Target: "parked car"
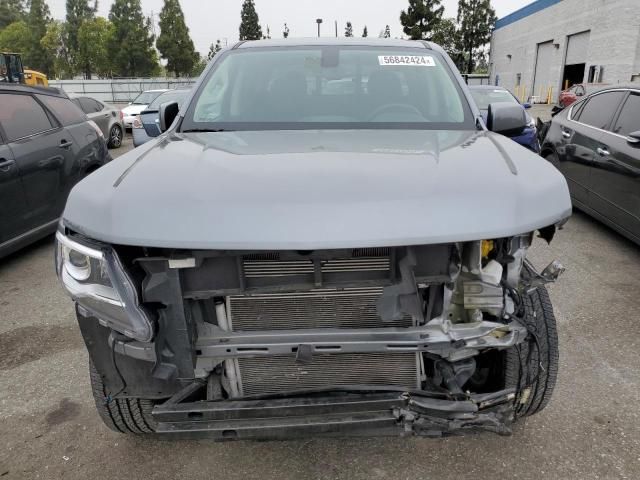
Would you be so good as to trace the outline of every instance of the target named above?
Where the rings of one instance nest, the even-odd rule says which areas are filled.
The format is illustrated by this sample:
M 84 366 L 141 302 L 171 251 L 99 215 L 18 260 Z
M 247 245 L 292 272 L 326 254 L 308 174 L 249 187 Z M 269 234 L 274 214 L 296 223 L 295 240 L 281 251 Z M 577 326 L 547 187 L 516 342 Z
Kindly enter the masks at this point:
M 571 105 L 586 95 L 607 86 L 606 84 L 592 84 L 576 84 L 568 89 L 561 91 L 558 103 L 560 107 L 565 108 Z
M 333 434 L 425 436 L 479 430 L 508 434 L 513 421 L 542 410 L 551 398 L 558 367 L 558 342 L 553 311 L 545 286 L 564 270 L 556 261 L 539 274 L 525 258 L 537 232 L 549 242 L 572 211 L 566 180 L 553 166 L 498 133 L 523 130 L 528 122 L 520 104 L 500 102 L 487 107 L 488 131 L 464 81 L 443 49 L 431 43 L 386 39 L 325 39 L 243 42 L 218 53 L 181 110 L 176 102 L 160 105 L 161 139 L 133 150 L 78 184 L 69 198 L 57 236 L 57 273 L 76 305 L 77 318 L 89 352 L 92 387 L 100 417 L 117 432 L 210 435 L 217 439 L 272 438 Z M 351 79 L 354 89 L 324 89 L 329 81 Z
M 610 226 L 636 243 L 640 243 L 640 84 L 607 87 L 590 95 L 553 117 L 542 148 L 542 154 L 566 176 L 574 205 Z
M 143 111 L 137 116 L 133 123 L 132 130 L 134 147 L 137 147 L 160 135 L 161 131 L 159 125 L 159 109 L 162 104 L 170 102 L 177 102 L 180 107 L 190 91 L 182 88 L 181 90 L 170 90 L 161 94 Z
M 482 113 L 484 120 L 487 121 L 487 114 L 489 105 L 493 103 L 503 102 L 521 105 L 523 109 L 531 109 L 531 104 L 527 103 L 521 104 L 517 98 L 509 91 L 503 87 L 484 85 L 468 86 L 475 102 Z M 540 145 L 538 139 L 536 123 L 534 119 L 526 112 L 527 125 L 524 131 L 510 137 L 515 142 L 531 150 L 536 153 L 540 153 Z
M 89 173 L 104 165 L 110 158 L 101 130 L 63 93 L 57 89 L 10 84 L 0 84 L 0 182 L 0 258 L 54 232 L 71 188 Z
M 131 129 L 136 116 L 142 111 L 146 109 L 149 104 L 158 96 L 162 93 L 168 91 L 168 89 L 157 89 L 153 90 L 144 91 L 139 95 L 126 107 L 122 109 L 124 125 L 127 129 Z
M 82 95 L 69 95 L 72 101 L 86 114 L 88 118 L 96 123 L 100 128 L 107 141 L 108 148 L 119 148 L 122 144 L 125 129 L 123 119 L 123 114 L 121 110 L 113 106 L 108 105 L 88 96 Z

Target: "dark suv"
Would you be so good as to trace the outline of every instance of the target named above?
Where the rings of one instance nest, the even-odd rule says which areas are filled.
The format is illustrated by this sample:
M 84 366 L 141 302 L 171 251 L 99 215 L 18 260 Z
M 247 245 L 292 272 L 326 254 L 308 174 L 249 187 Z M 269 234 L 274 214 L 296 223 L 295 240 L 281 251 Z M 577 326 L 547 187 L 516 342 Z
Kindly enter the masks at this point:
M 68 97 L 57 89 L 32 87 L 17 85 L 0 85 L 0 180 L 0 258 L 36 240 L 54 232 L 71 188 L 89 173 L 97 169 L 110 159 L 102 133 Z

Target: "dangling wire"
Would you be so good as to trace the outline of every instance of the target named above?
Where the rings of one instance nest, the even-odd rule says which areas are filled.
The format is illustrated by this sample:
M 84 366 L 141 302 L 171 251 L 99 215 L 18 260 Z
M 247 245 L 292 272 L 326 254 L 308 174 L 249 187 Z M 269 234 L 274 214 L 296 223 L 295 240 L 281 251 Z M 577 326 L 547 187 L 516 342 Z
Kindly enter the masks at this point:
M 113 338 L 111 349 L 111 355 L 112 365 L 118 376 L 122 386 L 115 394 L 108 393 L 105 398 L 105 406 L 110 404 L 117 396 L 124 392 L 127 386 L 126 381 L 119 368 L 116 361 L 115 348 L 117 340 Z M 132 339 L 127 339 L 120 342 L 122 343 L 128 343 L 134 340 Z

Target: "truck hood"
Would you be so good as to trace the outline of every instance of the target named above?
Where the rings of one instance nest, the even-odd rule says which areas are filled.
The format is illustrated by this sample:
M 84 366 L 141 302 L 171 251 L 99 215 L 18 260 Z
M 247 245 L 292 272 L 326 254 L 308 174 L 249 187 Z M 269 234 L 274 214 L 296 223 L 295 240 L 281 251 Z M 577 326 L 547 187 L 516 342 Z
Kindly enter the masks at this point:
M 208 249 L 315 249 L 428 244 L 504 237 L 528 232 L 563 221 L 572 213 L 566 180 L 551 164 L 504 137 L 481 131 L 326 130 L 194 133 L 164 135 L 102 167 L 81 182 L 71 191 L 63 217 L 66 226 L 91 238 L 115 244 L 157 247 Z

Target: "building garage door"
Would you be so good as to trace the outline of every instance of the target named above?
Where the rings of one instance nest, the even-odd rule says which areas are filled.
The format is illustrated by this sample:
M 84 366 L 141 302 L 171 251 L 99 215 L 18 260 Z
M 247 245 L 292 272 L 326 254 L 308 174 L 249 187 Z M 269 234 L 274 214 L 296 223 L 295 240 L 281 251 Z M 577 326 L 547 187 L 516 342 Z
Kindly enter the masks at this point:
M 590 36 L 590 32 L 586 31 L 581 33 L 569 36 L 566 56 L 565 65 L 572 65 L 586 63 Z
M 562 84 L 563 88 L 568 88 L 577 83 L 583 83 L 589 44 L 590 32 L 586 31 L 581 33 L 575 34 L 568 37 L 567 50 L 565 60 L 565 64 L 563 72 L 563 80 Z
M 532 96 L 536 96 L 541 97 L 539 101 L 546 101 L 546 93 L 548 88 L 552 86 L 551 79 L 551 70 L 554 54 L 554 50 L 553 41 L 538 44 L 537 49 L 536 63 L 534 79 L 534 83 L 532 91 Z

